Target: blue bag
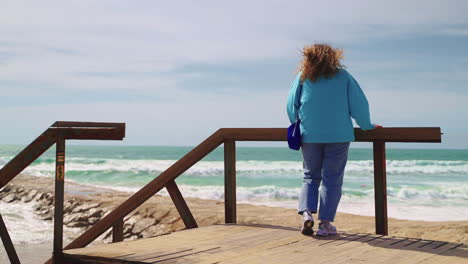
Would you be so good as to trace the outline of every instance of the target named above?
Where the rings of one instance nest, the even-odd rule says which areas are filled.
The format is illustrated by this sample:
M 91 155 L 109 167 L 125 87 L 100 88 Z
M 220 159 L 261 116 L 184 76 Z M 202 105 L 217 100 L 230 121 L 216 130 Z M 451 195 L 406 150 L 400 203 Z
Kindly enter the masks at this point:
M 299 89 L 299 95 L 298 99 L 299 103 L 298 104 L 298 108 L 296 112 L 296 121 L 289 126 L 288 128 L 287 135 L 288 145 L 290 149 L 295 150 L 299 150 L 302 142 L 301 137 L 300 122 L 298 110 L 299 110 L 300 103 L 300 99 L 302 92 L 302 83 L 300 83 Z

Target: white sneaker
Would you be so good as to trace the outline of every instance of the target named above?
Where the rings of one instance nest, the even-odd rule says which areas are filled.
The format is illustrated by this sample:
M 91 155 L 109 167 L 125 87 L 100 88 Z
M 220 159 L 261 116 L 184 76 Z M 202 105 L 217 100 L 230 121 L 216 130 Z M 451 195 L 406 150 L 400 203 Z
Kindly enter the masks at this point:
M 304 213 L 303 211 L 303 221 L 302 225 L 301 232 L 303 235 L 311 235 L 313 234 L 313 230 L 314 222 L 312 215 L 309 211 L 305 211 Z
M 318 230 L 316 234 L 319 236 L 325 236 L 332 235 L 336 235 L 337 233 L 336 227 L 332 225 L 329 222 L 328 224 L 320 223 L 319 226 Z

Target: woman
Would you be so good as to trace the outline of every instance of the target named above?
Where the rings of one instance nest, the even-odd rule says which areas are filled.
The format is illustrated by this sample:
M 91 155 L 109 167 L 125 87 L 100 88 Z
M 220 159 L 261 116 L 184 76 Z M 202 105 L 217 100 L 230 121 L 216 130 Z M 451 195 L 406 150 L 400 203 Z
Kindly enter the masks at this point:
M 321 43 L 310 46 L 306 46 L 303 50 L 303 59 L 300 65 L 300 70 L 292 84 L 288 99 L 287 110 L 291 123 L 295 122 L 297 113 L 301 122 L 302 148 L 304 174 L 303 183 L 299 199 L 298 213 L 303 216 L 302 233 L 308 235 L 313 234 L 314 221 L 312 215 L 317 213 L 318 203 L 320 195 L 319 217 L 320 222 L 317 235 L 323 236 L 337 234 L 336 228 L 332 225 L 341 196 L 343 178 L 350 142 L 354 140 L 354 131 L 351 117 L 355 119 L 362 130 L 370 130 L 380 126 L 371 124 L 368 102 L 358 83 L 344 68 L 340 61 L 343 56 L 343 51 Z M 319 184 L 323 185 L 319 193 Z

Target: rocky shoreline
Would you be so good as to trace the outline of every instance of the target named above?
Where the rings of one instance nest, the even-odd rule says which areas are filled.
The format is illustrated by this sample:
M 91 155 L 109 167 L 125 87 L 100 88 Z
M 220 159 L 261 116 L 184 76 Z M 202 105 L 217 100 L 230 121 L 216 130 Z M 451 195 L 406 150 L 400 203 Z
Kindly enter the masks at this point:
M 156 215 L 152 214 L 146 214 L 137 210 L 125 219 L 124 230 L 124 238 L 130 238 L 132 239 L 150 237 L 169 233 L 182 228 L 178 223 L 179 218 L 171 215 L 170 211 L 165 211 L 164 213 Z M 82 232 L 97 222 L 111 211 L 112 207 L 106 206 L 101 202 L 90 202 L 78 197 L 73 197 L 64 202 L 64 217 L 63 219 L 65 227 L 82 229 Z M 0 190 L 0 201 L 7 203 L 33 203 L 34 212 L 41 220 L 48 221 L 52 221 L 54 213 L 54 193 L 39 191 L 34 189 L 30 190 L 14 185 L 8 185 Z M 101 239 L 105 242 L 110 242 L 111 238 L 111 231 L 107 231 Z
M 157 206 L 142 206 L 124 218 L 124 239 L 134 239 L 151 237 L 170 233 L 174 231 L 184 229 L 185 227 L 180 217 L 175 209 L 168 208 L 169 198 L 158 195 L 149 200 L 156 200 Z M 92 195 L 72 195 L 66 193 L 63 211 L 63 222 L 65 227 L 77 229 L 79 234 L 83 232 L 105 216 L 129 194 L 111 190 L 112 195 L 106 195 L 109 191 L 104 192 L 104 196 L 97 188 Z M 49 190 L 45 190 L 40 187 L 36 189 L 32 189 L 28 182 L 48 182 L 53 184 L 52 179 L 34 177 L 21 175 L 22 184 L 14 184 L 19 181 L 16 178 L 13 184 L 8 184 L 0 190 L 0 201 L 6 203 L 32 203 L 34 212 L 40 220 L 53 222 L 54 210 L 54 193 Z M 112 238 L 112 233 L 110 229 L 98 238 L 96 242 L 110 242 Z M 68 184 L 72 189 L 83 188 L 90 189 L 90 187 L 85 187 L 74 184 Z M 210 223 L 219 223 L 218 219 L 214 218 Z M 155 201 L 151 201 L 150 204 L 155 205 Z

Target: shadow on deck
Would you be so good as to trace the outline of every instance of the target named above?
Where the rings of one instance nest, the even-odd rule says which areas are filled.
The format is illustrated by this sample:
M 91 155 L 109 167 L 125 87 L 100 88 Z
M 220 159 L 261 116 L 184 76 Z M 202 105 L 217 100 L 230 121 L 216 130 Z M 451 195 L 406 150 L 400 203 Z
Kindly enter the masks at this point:
M 325 237 L 309 236 L 303 236 L 298 229 L 280 226 L 227 224 L 210 226 L 180 231 L 162 236 L 64 251 L 65 263 L 260 263 L 297 263 L 301 261 L 320 263 L 462 263 L 468 263 L 468 248 L 465 244 L 401 237 L 394 237 L 370 234 L 341 233 L 337 235 Z

